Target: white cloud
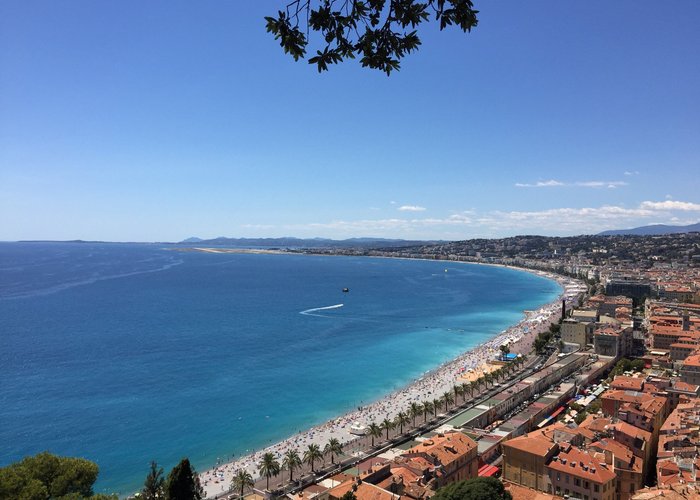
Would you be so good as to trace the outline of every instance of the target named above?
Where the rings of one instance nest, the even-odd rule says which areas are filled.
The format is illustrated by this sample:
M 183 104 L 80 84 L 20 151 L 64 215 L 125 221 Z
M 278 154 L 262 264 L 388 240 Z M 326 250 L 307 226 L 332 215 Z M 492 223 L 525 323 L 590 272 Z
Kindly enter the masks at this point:
M 615 188 L 628 185 L 628 183 L 623 181 L 588 181 L 584 182 L 578 182 L 574 183 L 575 186 L 582 187 L 600 188 L 604 187 L 611 188 Z
M 546 181 L 539 181 L 533 184 L 527 183 L 516 183 L 515 186 L 518 187 L 552 187 L 565 186 L 566 184 L 562 182 L 553 179 Z
M 404 205 L 398 208 L 399 212 L 400 211 L 421 212 L 426 210 L 426 208 L 424 207 L 413 205 Z
M 547 187 L 573 187 L 606 188 L 615 188 L 628 185 L 628 183 L 623 181 L 578 181 L 569 183 L 551 179 L 547 181 L 539 181 L 535 183 L 515 183 L 516 187 L 534 188 Z
M 646 201 L 635 207 L 612 205 L 579 208 L 563 207 L 542 210 L 522 211 L 518 210 L 508 211 L 499 210 L 485 211 L 468 210 L 451 212 L 443 217 L 406 217 L 353 220 L 338 220 L 285 227 L 295 233 L 302 231 L 313 236 L 349 237 L 354 236 L 374 236 L 416 239 L 466 239 L 474 237 L 499 237 L 520 234 L 561 235 L 594 234 L 604 230 L 639 226 L 654 223 L 679 224 L 697 222 L 677 218 L 673 210 L 684 212 L 691 218 L 700 208 L 700 204 L 672 201 Z
M 665 210 L 688 211 L 700 211 L 700 204 L 689 202 L 676 201 L 669 200 L 659 202 L 645 201 L 640 205 L 643 208 L 651 210 Z
M 624 175 L 627 176 L 639 175 L 639 171 L 635 171 L 637 170 L 633 171 L 626 171 L 625 170 Z

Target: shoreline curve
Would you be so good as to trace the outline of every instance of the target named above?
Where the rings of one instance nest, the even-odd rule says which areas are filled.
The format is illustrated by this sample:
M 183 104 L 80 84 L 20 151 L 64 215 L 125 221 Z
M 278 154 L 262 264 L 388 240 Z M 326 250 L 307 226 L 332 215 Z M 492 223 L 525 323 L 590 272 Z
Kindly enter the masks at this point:
M 467 350 L 426 372 L 422 376 L 360 408 L 347 412 L 327 421 L 290 436 L 278 442 L 231 461 L 220 464 L 199 474 L 206 498 L 214 498 L 227 492 L 235 471 L 243 469 L 249 472 L 255 480 L 259 479 L 257 465 L 264 453 L 271 452 L 279 458 L 289 449 L 301 449 L 310 444 L 318 444 L 322 449 L 331 437 L 338 439 L 344 445 L 357 437 L 349 432 L 350 426 L 356 422 L 366 425 L 373 422 L 379 422 L 385 418 L 392 419 L 413 402 L 429 401 L 436 395 L 450 391 L 457 380 L 457 370 L 463 367 L 478 370 L 493 357 L 495 350 L 507 340 L 511 340 L 511 352 L 526 354 L 530 352 L 536 334 L 547 328 L 561 311 L 561 301 L 566 295 L 568 287 L 582 284 L 580 280 L 545 271 L 509 266 L 504 264 L 445 261 L 454 264 L 486 265 L 530 273 L 557 282 L 562 289 L 555 299 L 542 305 L 535 310 L 525 312 L 525 317 L 492 337 L 485 343 Z M 403 257 L 378 257 L 412 260 L 434 260 Z M 287 252 L 274 251 L 264 253 L 287 254 Z M 195 251 L 208 251 L 200 248 Z

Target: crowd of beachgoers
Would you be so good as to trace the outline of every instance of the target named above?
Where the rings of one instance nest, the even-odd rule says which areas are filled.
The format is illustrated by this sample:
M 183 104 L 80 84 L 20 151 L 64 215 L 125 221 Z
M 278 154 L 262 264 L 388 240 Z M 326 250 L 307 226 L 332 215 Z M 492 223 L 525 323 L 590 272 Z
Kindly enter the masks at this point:
M 361 408 L 292 436 L 278 443 L 228 463 L 222 464 L 201 474 L 200 481 L 208 498 L 229 490 L 233 476 L 239 469 L 245 469 L 255 478 L 259 477 L 258 465 L 265 453 L 272 452 L 281 463 L 284 452 L 294 448 L 301 454 L 312 444 L 317 444 L 322 450 L 332 437 L 345 444 L 358 437 L 350 432 L 350 426 L 357 423 L 366 426 L 372 423 L 380 424 L 384 419 L 394 419 L 400 411 L 406 411 L 412 403 L 420 403 L 437 399 L 444 393 L 452 390 L 455 385 L 477 379 L 487 372 L 499 367 L 493 363 L 501 354 L 500 346 L 508 344 L 511 353 L 527 355 L 531 350 L 536 336 L 558 320 L 561 314 L 561 300 L 571 290 L 578 286 L 578 282 L 560 276 L 537 271 L 539 275 L 558 281 L 564 290 L 556 300 L 534 311 L 526 311 L 524 319 L 488 341 L 427 373 L 407 386 Z

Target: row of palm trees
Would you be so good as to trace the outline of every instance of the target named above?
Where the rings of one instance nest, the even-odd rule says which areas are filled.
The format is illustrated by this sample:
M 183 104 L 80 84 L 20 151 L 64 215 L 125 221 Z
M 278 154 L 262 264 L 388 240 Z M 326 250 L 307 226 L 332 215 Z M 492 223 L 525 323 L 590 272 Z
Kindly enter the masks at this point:
M 329 456 L 333 465 L 336 457 L 342 454 L 343 450 L 342 444 L 335 438 L 330 438 L 323 451 L 318 444 L 310 444 L 301 456 L 297 449 L 290 449 L 284 453 L 281 464 L 272 452 L 268 452 L 264 454 L 261 461 L 258 466 L 258 470 L 261 476 L 266 478 L 266 489 L 269 489 L 269 481 L 271 477 L 279 475 L 283 468 L 289 471 L 289 482 L 293 482 L 293 475 L 295 471 L 301 469 L 303 464 L 310 465 L 312 472 L 315 472 L 315 467 L 316 463 L 323 460 L 325 463 L 325 457 Z M 250 473 L 244 470 L 240 470 L 234 475 L 231 486 L 234 491 L 238 491 L 242 497 L 245 489 L 250 488 L 254 486 L 254 481 Z
M 441 397 L 420 403 L 414 401 L 406 411 L 400 411 L 393 420 L 386 418 L 379 424 L 375 423 L 368 424 L 368 434 L 371 439 L 371 447 L 375 446 L 375 438 L 380 438 L 384 432 L 388 442 L 390 430 L 398 428 L 400 434 L 404 434 L 404 428 L 410 424 L 415 428 L 417 418 L 422 417 L 425 424 L 431 414 L 435 419 L 438 413 L 444 408 L 445 413 L 449 410 L 449 406 L 454 404 L 460 397 L 463 405 L 467 400 L 467 394 L 471 397 L 477 392 L 507 378 L 524 365 L 526 356 L 521 356 L 489 373 L 485 374 L 475 381 L 454 385 L 451 391 L 445 391 Z M 294 472 L 301 469 L 303 464 L 308 464 L 315 473 L 315 464 L 330 455 L 332 465 L 335 457 L 341 455 L 343 451 L 341 443 L 335 438 L 331 438 L 322 450 L 318 444 L 310 444 L 301 456 L 296 449 L 288 450 L 283 456 L 281 465 L 273 453 L 269 452 L 264 454 L 258 466 L 258 470 L 261 476 L 266 478 L 266 487 L 269 491 L 269 481 L 271 477 L 279 475 L 283 468 L 289 471 L 289 482 L 293 481 Z M 254 486 L 254 481 L 250 473 L 245 470 L 239 470 L 233 477 L 231 488 L 242 496 L 245 490 Z

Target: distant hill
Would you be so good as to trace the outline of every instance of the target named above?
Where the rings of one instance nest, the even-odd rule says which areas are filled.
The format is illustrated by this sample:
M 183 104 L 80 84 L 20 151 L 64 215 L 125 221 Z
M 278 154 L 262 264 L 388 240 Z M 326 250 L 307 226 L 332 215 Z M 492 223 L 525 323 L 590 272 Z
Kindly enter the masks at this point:
M 618 230 L 611 230 L 598 233 L 602 236 L 625 235 L 654 235 L 675 234 L 691 232 L 700 232 L 700 223 L 683 226 L 679 226 L 665 225 L 661 224 L 644 226 L 630 229 Z
M 235 238 L 220 237 L 212 239 L 189 238 L 176 244 L 195 244 L 203 246 L 252 247 L 299 248 L 391 248 L 440 243 L 440 241 L 425 241 L 394 239 L 370 238 L 354 238 L 342 240 L 336 240 L 319 238 L 305 239 L 291 237 L 271 238 Z

